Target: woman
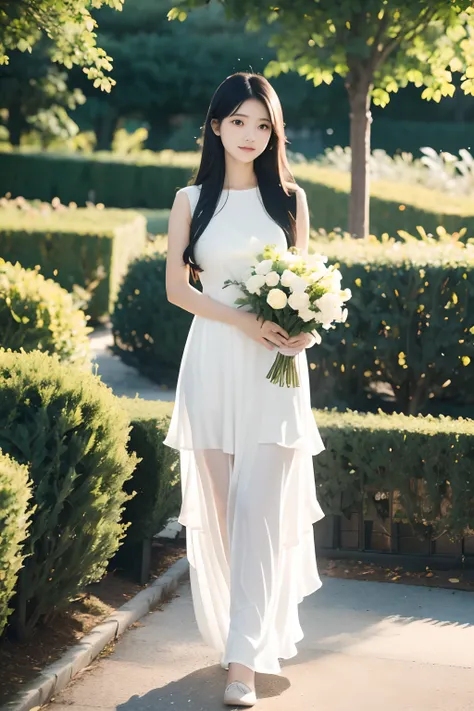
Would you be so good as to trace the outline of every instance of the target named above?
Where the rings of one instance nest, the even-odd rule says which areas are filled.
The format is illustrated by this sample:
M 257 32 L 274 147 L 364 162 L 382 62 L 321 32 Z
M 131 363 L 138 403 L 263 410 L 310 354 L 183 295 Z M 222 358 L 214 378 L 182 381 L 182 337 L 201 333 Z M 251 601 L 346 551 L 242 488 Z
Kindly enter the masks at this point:
M 242 280 L 255 255 L 266 243 L 308 249 L 309 219 L 305 194 L 294 182 L 286 159 L 283 116 L 279 99 L 271 85 L 260 75 L 240 73 L 228 77 L 214 93 L 204 127 L 201 163 L 194 184 L 179 190 L 170 214 L 166 282 L 168 301 L 195 315 L 183 354 L 173 415 L 165 444 L 180 451 L 183 500 L 179 520 L 187 528 L 187 548 L 194 608 L 198 626 L 205 641 L 219 652 L 221 665 L 229 671 L 223 703 L 248 707 L 256 704 L 254 672 L 279 674 L 279 660 L 297 655 L 295 643 L 304 637 L 298 619 L 298 603 L 321 586 L 316 564 L 312 524 L 324 516 L 316 497 L 312 457 L 325 449 L 311 411 L 306 350 L 315 341 L 306 333 L 291 338 L 277 323 L 258 321 L 254 314 L 236 307 L 237 287 L 222 288 L 226 279 Z M 296 355 L 301 388 L 281 388 L 265 378 L 279 348 L 290 348 Z M 202 293 L 189 284 L 189 273 L 201 275 Z

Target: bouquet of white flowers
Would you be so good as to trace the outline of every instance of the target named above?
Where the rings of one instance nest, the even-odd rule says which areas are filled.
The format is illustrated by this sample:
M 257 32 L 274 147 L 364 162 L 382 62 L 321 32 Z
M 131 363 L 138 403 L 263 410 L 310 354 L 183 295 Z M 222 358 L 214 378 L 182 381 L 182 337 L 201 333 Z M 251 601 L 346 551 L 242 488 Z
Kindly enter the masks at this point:
M 266 245 L 262 253 L 257 255 L 250 277 L 244 282 L 228 280 L 224 283 L 224 288 L 232 284 L 238 286 L 245 296 L 236 300 L 237 307 L 248 306 L 263 321 L 273 321 L 286 330 L 290 337 L 298 335 L 303 332 L 312 333 L 318 345 L 322 339 L 316 328 L 331 329 L 336 322 L 346 322 L 347 310 L 343 304 L 352 297 L 350 288 L 341 289 L 341 272 L 333 266 L 326 266 L 327 256 L 317 253 L 304 258 L 296 248 L 291 248 L 287 251 L 278 248 L 274 245 Z M 284 349 L 280 349 L 274 363 L 267 376 L 272 383 L 289 387 L 299 387 L 299 382 L 294 356 L 285 354 Z

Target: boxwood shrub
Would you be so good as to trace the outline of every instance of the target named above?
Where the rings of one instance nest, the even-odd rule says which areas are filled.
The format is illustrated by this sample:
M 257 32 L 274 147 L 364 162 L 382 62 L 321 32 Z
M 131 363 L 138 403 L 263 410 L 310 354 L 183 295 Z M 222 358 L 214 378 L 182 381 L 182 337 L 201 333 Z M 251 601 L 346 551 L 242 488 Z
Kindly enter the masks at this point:
M 35 510 L 24 552 L 26 556 L 20 576 L 14 601 L 13 628 L 21 639 L 30 636 L 37 622 L 68 604 L 69 599 L 89 583 L 100 579 L 124 536 L 126 527 L 121 521 L 124 506 L 128 497 L 124 489 L 125 482 L 130 478 L 137 463 L 136 457 L 127 451 L 129 435 L 129 417 L 110 390 L 94 374 L 81 372 L 76 366 L 62 364 L 57 357 L 34 351 L 28 354 L 0 351 L 0 448 L 20 464 L 28 466 Z
M 19 263 L 13 265 L 0 258 L 0 343 L 3 348 L 18 351 L 22 349 L 28 352 L 37 349 L 50 354 L 56 354 L 61 360 L 87 366 L 90 356 L 88 333 L 93 329 L 87 328 L 84 312 L 75 307 L 72 295 L 53 280 L 47 279 L 36 270 L 24 270 Z
M 131 525 L 127 532 L 127 540 L 140 540 L 152 537 L 161 530 L 170 516 L 177 515 L 180 501 L 179 474 L 179 453 L 162 444 L 168 429 L 170 420 L 168 403 L 162 402 L 144 401 L 137 398 L 120 398 L 120 403 L 129 415 L 131 426 L 129 450 L 135 453 L 140 460 L 131 479 L 125 485 L 125 490 L 131 494 L 133 490 L 137 494 L 125 504 L 124 518 Z
M 120 289 L 112 319 L 115 352 L 119 354 L 124 361 L 137 367 L 152 379 L 163 384 L 175 385 L 185 341 L 192 319 L 192 315 L 169 303 L 166 296 L 165 281 L 165 260 L 166 256 L 163 243 L 157 243 L 143 256 L 131 263 Z
M 44 275 L 55 280 L 68 291 L 72 291 L 74 285 L 94 291 L 86 309 L 92 321 L 98 321 L 106 317 L 110 312 L 117 294 L 118 286 L 130 260 L 143 251 L 146 243 L 146 218 L 138 213 L 120 210 L 104 210 L 92 208 L 67 208 L 53 209 L 49 206 L 31 207 L 20 202 L 23 206 L 20 210 L 16 204 L 0 208 L 0 257 L 12 262 L 19 262 L 25 269 L 40 266 Z
M 474 421 L 468 418 L 434 417 L 430 415 L 407 416 L 402 414 L 343 412 L 332 410 L 316 411 L 316 420 L 327 449 L 315 458 L 315 468 L 320 499 L 326 513 L 348 515 L 359 507 L 367 491 L 394 493 L 394 520 L 408 523 L 417 534 L 423 537 L 430 532 L 434 537 L 446 533 L 453 539 L 474 536 L 474 480 L 472 476 L 472 462 L 474 455 Z
M 31 484 L 29 480 L 27 467 L 21 465 L 0 450 L 0 595 L 0 637 L 12 610 L 10 605 L 18 575 L 24 559 L 22 544 L 27 537 L 31 514 L 29 503 L 31 496 Z
M 343 276 L 343 285 L 352 289 L 353 297 L 348 303 L 348 317 L 347 322 L 324 334 L 323 343 L 310 351 L 312 395 L 315 406 L 343 403 L 355 409 L 369 409 L 377 387 L 382 382 L 388 385 L 393 401 L 389 407 L 408 414 L 435 412 L 447 402 L 460 407 L 474 404 L 474 312 L 469 306 L 474 296 L 474 245 L 451 240 L 418 239 L 406 237 L 403 243 L 390 239 L 380 242 L 374 239 L 359 240 L 343 237 L 313 246 L 328 255 L 329 263 L 338 264 Z M 386 400 L 377 400 L 382 407 Z
M 464 536 L 474 541 L 474 479 L 472 475 L 472 463 L 474 455 L 474 421 L 469 418 L 378 413 L 364 413 L 325 408 L 312 410 L 326 448 L 313 460 L 318 496 L 326 514 L 333 514 L 348 517 L 359 508 L 364 497 L 371 492 L 391 492 L 394 503 L 393 520 L 409 525 L 416 535 L 424 538 L 429 534 L 436 536 L 446 533 L 454 540 Z M 173 403 L 137 401 L 130 399 L 127 408 L 133 415 L 135 421 L 149 419 L 156 423 L 154 434 L 160 447 L 166 434 Z M 469 548 L 474 554 L 474 544 Z
M 22 196 L 27 199 L 38 199 L 50 202 L 57 196 L 64 204 L 73 201 L 82 206 L 88 201 L 104 204 L 108 207 L 166 209 L 171 206 L 176 190 L 189 182 L 196 160 L 196 154 L 180 156 L 168 150 L 159 155 L 150 151 L 128 156 L 105 152 L 98 152 L 90 155 L 42 153 L 9 151 L 0 153 L 0 196 L 10 192 L 13 197 Z
M 399 182 L 373 180 L 370 189 L 370 233 L 379 237 L 385 233 L 394 234 L 400 229 L 414 234 L 417 225 L 422 225 L 428 232 L 435 233 L 437 226 L 443 226 L 449 233 L 458 232 L 465 227 L 470 234 L 474 234 L 474 205 L 472 199 L 466 196 L 447 195 L 440 191 L 429 189 L 421 185 L 404 184 Z M 350 174 L 330 169 L 302 164 L 298 164 L 295 168 L 295 175 L 298 182 L 306 191 L 312 224 L 315 228 L 323 228 L 329 231 L 337 227 L 347 230 L 350 188 Z
M 323 343 L 309 351 L 312 402 L 316 407 L 335 406 L 360 410 L 369 410 L 380 407 L 410 414 L 436 412 L 450 405 L 460 408 L 474 403 L 473 363 L 474 359 L 474 312 L 468 307 L 474 296 L 474 245 L 448 239 L 439 241 L 406 236 L 402 242 L 391 239 L 354 240 L 347 236 L 335 236 L 320 243 L 313 241 L 311 247 L 328 255 L 329 263 L 338 265 L 343 275 L 343 285 L 352 289 L 353 297 L 348 303 L 349 316 L 346 322 L 323 334 Z M 117 352 L 126 360 L 136 365 L 157 382 L 175 385 L 182 353 L 192 316 L 167 302 L 165 290 L 165 252 L 163 242 L 153 252 L 133 263 L 124 281 L 112 320 Z M 381 382 L 388 391 L 387 396 L 378 396 Z
M 148 151 L 128 157 L 102 152 L 91 155 L 66 155 L 47 153 L 9 151 L 0 153 L 0 195 L 9 192 L 15 197 L 19 195 L 33 199 L 38 198 L 49 201 L 58 196 L 63 202 L 74 201 L 83 206 L 87 200 L 104 203 L 107 207 L 170 209 L 177 189 L 187 184 L 199 160 L 198 153 L 176 153 L 169 151 L 155 153 Z M 387 181 L 371 181 L 371 232 L 378 236 L 386 232 L 393 234 L 400 228 L 412 233 L 418 225 L 423 225 L 429 233 L 441 224 L 449 232 L 455 232 L 466 226 L 470 233 L 474 233 L 474 203 L 469 197 L 452 196 L 420 186 Z M 346 173 L 309 164 L 298 164 L 293 167 L 298 181 L 306 190 L 313 226 L 331 230 L 336 227 L 347 228 L 350 185 L 350 176 Z

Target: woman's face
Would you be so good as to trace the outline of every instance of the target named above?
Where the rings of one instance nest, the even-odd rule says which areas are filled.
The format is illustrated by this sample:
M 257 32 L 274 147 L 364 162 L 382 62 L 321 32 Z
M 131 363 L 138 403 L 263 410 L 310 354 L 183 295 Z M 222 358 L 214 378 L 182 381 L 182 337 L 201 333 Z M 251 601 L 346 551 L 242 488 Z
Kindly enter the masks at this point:
M 248 99 L 239 107 L 235 113 L 225 118 L 220 122 L 213 120 L 212 127 L 216 135 L 220 135 L 225 151 L 238 161 L 248 163 L 253 161 L 265 151 L 269 142 L 272 132 L 272 125 L 268 111 L 265 104 L 256 99 Z

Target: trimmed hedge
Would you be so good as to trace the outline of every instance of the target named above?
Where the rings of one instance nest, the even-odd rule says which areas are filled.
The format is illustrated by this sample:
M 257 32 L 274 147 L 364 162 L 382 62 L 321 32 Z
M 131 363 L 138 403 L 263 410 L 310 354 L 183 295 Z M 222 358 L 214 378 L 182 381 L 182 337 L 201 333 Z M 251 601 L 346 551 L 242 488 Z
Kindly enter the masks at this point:
M 438 242 L 407 237 L 404 243 L 388 239 L 381 243 L 374 239 L 354 240 L 349 237 L 342 237 L 328 242 L 312 244 L 316 251 L 321 251 L 341 269 L 344 286 L 351 288 L 354 297 L 348 302 L 348 317 L 345 324 L 325 333 L 322 344 L 312 349 L 310 355 L 313 404 L 317 406 L 342 403 L 354 409 L 369 410 L 378 382 L 388 383 L 393 393 L 395 410 L 409 414 L 433 412 L 445 401 L 458 406 L 472 405 L 474 401 L 474 311 L 469 306 L 474 297 L 474 245 L 451 241 Z
M 168 403 L 150 402 L 137 399 L 120 398 L 120 403 L 130 416 L 131 430 L 129 444 L 129 451 L 133 452 L 140 458 L 132 478 L 125 483 L 125 491 L 130 494 L 135 494 L 126 504 L 122 520 L 129 526 L 124 542 L 111 562 L 111 566 L 122 568 L 140 584 L 145 584 L 149 581 L 152 548 L 154 536 L 161 531 L 171 516 L 177 516 L 179 512 L 181 496 L 179 461 L 179 453 L 163 444 L 170 420 Z
M 31 496 L 31 485 L 28 478 L 28 470 L 26 466 L 21 466 L 13 459 L 0 450 L 0 594 L 0 637 L 5 627 L 8 617 L 12 610 L 9 606 L 12 598 L 19 571 L 23 563 L 24 557 L 22 550 L 22 543 L 27 538 L 32 510 L 28 507 Z
M 386 491 L 394 493 L 394 517 L 396 521 L 409 523 L 420 537 L 424 537 L 430 532 L 435 535 L 447 532 L 451 538 L 474 535 L 474 479 L 472 475 L 472 462 L 474 458 L 474 420 L 459 418 L 379 413 L 340 412 L 334 408 L 313 410 L 326 450 L 314 458 L 314 464 L 318 495 L 325 513 L 348 516 L 358 508 L 367 492 Z M 141 409 L 145 416 L 160 423 L 155 432 L 159 442 L 164 438 L 174 403 L 136 401 L 130 401 L 137 414 Z
M 192 319 L 192 315 L 168 302 L 165 285 L 165 263 L 164 240 L 159 240 L 146 254 L 132 262 L 120 288 L 112 318 L 112 329 L 114 337 L 114 350 L 125 362 L 138 368 L 152 379 L 163 384 L 175 386 L 185 342 Z
M 379 237 L 385 233 L 392 234 L 399 230 L 415 232 L 417 225 L 423 225 L 426 231 L 434 234 L 438 226 L 443 226 L 449 233 L 458 232 L 465 227 L 472 235 L 474 231 L 474 202 L 471 197 L 449 195 L 417 185 L 398 183 L 391 181 L 372 181 L 370 189 L 370 233 Z M 350 191 L 350 174 L 326 168 L 317 168 L 310 165 L 298 164 L 294 169 L 296 178 L 301 187 L 306 191 L 312 225 L 329 231 L 337 227 L 347 229 Z
M 151 538 L 164 527 L 170 516 L 177 515 L 181 496 L 179 472 L 179 453 L 163 444 L 170 420 L 168 403 L 146 401 L 124 397 L 118 400 L 130 417 L 131 430 L 128 447 L 130 451 L 135 453 L 140 460 L 131 479 L 125 483 L 125 491 L 129 494 L 136 492 L 135 496 L 127 501 L 124 512 L 124 520 L 131 525 L 127 532 L 126 541 L 138 541 Z
M 86 310 L 94 322 L 108 315 L 112 308 L 120 282 L 131 258 L 142 252 L 146 243 L 146 218 L 133 212 L 87 208 L 42 211 L 35 208 L 20 210 L 11 206 L 0 208 L 0 256 L 11 262 L 19 262 L 25 269 L 40 266 L 44 275 L 53 279 L 70 292 L 75 285 L 85 288 L 98 281 Z
M 84 313 L 75 307 L 72 295 L 52 280 L 46 280 L 39 272 L 23 269 L 19 264 L 13 265 L 0 258 L 0 343 L 3 348 L 15 351 L 23 349 L 27 352 L 37 349 L 50 354 L 56 354 L 63 361 L 73 362 L 84 367 L 90 365 L 90 350 L 88 334 L 92 329 L 87 327 Z
M 88 200 L 122 208 L 135 207 L 166 209 L 171 207 L 177 189 L 187 184 L 198 161 L 198 153 L 177 154 L 170 151 L 159 153 L 145 152 L 128 158 L 110 153 L 99 153 L 91 155 L 70 155 L 11 152 L 0 152 L 0 194 L 10 193 L 32 199 L 37 198 L 49 201 L 58 196 L 63 202 L 74 201 L 82 205 Z M 402 229 L 412 233 L 420 223 L 430 233 L 441 224 L 450 233 L 466 227 L 470 233 L 474 233 L 474 204 L 471 198 L 453 196 L 419 186 L 385 181 L 372 181 L 371 186 L 371 232 L 377 236 Z M 349 203 L 350 179 L 349 174 L 308 164 L 297 164 L 294 168 L 297 179 L 306 190 L 313 226 L 331 230 L 338 226 L 346 229 Z
M 334 411 L 317 412 L 316 419 L 327 449 L 317 457 L 315 464 L 320 495 L 326 513 L 348 514 L 358 508 L 366 491 L 385 491 L 394 493 L 394 518 L 402 522 L 409 522 L 417 533 L 423 536 L 430 532 L 435 536 L 447 532 L 451 538 L 474 535 L 474 480 L 472 476 L 472 463 L 474 455 L 474 421 L 466 418 L 432 417 L 347 412 L 343 413 Z
M 185 158 L 185 165 L 172 165 L 160 162 L 160 154 L 144 153 L 128 157 L 106 152 L 89 155 L 73 154 L 64 155 L 51 153 L 24 153 L 16 152 L 0 152 L 0 196 L 10 192 L 14 197 L 21 196 L 27 199 L 39 199 L 50 202 L 57 196 L 64 203 L 75 202 L 79 205 L 85 205 L 87 201 L 104 204 L 108 207 L 167 209 L 171 207 L 177 189 L 188 183 L 193 169 L 192 162 Z
M 352 289 L 353 297 L 348 303 L 348 320 L 325 333 L 322 344 L 313 348 L 309 353 L 313 405 L 320 407 L 328 405 L 359 410 L 371 410 L 374 404 L 412 414 L 427 412 L 445 402 L 458 405 L 474 404 L 474 311 L 468 307 L 474 298 L 474 246 L 458 242 L 408 238 L 402 243 L 392 239 L 381 242 L 373 238 L 357 240 L 342 236 L 321 242 L 311 242 L 314 249 L 328 255 L 330 263 L 338 264 L 343 276 L 343 285 Z M 165 290 L 165 244 L 160 242 L 153 253 L 133 262 L 124 281 L 112 319 L 116 350 L 126 361 L 135 365 L 157 382 L 174 385 L 192 316 L 167 301 Z M 380 382 L 389 383 L 396 402 L 376 401 L 374 390 Z
M 136 466 L 136 457 L 128 453 L 129 417 L 111 391 L 94 375 L 80 371 L 77 367 L 60 363 L 57 356 L 49 356 L 38 351 L 26 354 L 0 351 L 0 448 L 21 464 L 28 465 L 36 509 L 25 547 L 26 558 L 19 577 L 12 626 L 20 640 L 30 636 L 39 621 L 67 604 L 69 600 L 89 583 L 100 579 L 124 536 L 126 527 L 121 522 L 123 509 L 128 497 L 123 488 Z

